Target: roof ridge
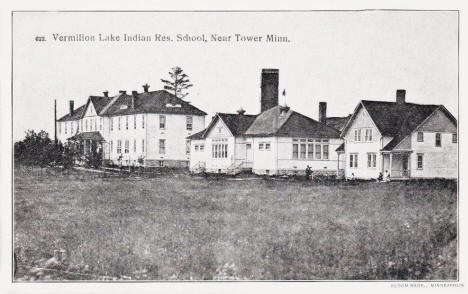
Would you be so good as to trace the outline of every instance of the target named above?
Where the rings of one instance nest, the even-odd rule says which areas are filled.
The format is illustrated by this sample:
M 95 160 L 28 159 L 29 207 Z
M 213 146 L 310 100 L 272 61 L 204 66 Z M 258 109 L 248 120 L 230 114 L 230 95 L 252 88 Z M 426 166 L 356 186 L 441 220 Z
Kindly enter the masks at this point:
M 110 107 L 111 106 L 118 100 L 119 97 L 123 95 L 123 93 L 119 93 L 119 94 L 113 97 L 112 98 L 110 102 L 106 105 L 103 108 L 99 114 L 100 115 L 106 114 L 105 113 Z

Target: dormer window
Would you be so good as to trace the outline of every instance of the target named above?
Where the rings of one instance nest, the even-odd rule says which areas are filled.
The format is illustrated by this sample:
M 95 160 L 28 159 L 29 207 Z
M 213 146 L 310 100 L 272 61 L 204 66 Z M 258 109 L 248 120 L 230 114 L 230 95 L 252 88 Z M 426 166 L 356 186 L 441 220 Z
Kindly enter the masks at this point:
M 124 110 L 128 108 L 128 106 L 126 105 L 121 105 L 120 108 L 120 110 Z

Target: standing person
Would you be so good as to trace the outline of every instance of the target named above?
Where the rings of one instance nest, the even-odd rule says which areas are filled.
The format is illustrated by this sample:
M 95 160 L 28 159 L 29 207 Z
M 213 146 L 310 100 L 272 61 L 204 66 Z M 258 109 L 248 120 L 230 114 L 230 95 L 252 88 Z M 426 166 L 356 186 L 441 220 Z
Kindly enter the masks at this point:
M 310 178 L 312 171 L 309 165 L 308 164 L 305 170 L 305 178 L 307 181 L 311 179 Z
M 390 174 L 387 169 L 386 171 L 385 169 L 385 175 L 384 180 L 385 182 L 389 182 L 390 180 Z

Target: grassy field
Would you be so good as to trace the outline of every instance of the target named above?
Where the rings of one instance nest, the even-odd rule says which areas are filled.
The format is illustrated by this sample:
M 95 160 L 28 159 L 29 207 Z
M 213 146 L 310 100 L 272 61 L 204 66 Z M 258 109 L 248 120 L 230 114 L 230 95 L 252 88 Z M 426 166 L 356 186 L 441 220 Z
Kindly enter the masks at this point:
M 176 174 L 153 177 L 131 177 L 76 171 L 66 174 L 50 169 L 41 171 L 17 167 L 15 171 L 14 226 L 14 245 L 18 263 L 17 280 L 54 279 L 196 279 L 243 279 L 270 280 L 283 279 L 457 279 L 457 238 L 456 183 L 444 181 L 373 183 L 315 183 L 296 180 L 262 179 L 236 181 L 231 179 L 206 179 L 183 174 Z M 50 270 L 42 270 L 44 263 L 59 249 L 65 250 L 65 260 Z

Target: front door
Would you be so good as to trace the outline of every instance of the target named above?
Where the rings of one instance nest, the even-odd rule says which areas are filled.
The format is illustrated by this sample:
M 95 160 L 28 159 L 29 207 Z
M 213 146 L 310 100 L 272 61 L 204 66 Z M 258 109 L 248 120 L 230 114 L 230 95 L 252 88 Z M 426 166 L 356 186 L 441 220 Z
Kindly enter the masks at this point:
M 407 154 L 403 154 L 402 157 L 402 175 L 403 177 L 407 177 L 409 176 L 408 165 L 408 158 L 409 158 Z

